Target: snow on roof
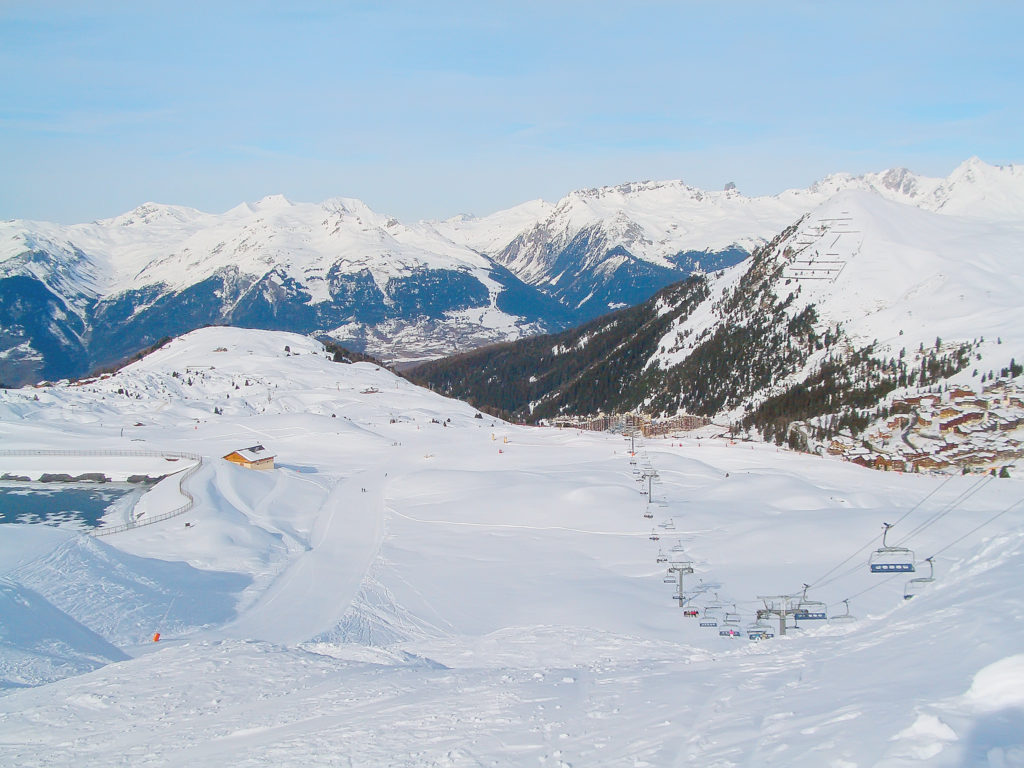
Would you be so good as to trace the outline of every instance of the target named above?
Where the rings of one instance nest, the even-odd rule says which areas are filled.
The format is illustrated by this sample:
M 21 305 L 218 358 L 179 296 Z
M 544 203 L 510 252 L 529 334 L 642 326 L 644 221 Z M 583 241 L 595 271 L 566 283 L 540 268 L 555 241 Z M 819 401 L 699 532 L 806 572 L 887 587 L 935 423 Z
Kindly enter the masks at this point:
M 248 448 L 242 449 L 238 449 L 231 452 L 237 454 L 247 461 L 252 462 L 274 458 L 273 454 L 268 453 L 263 445 L 258 444 Z

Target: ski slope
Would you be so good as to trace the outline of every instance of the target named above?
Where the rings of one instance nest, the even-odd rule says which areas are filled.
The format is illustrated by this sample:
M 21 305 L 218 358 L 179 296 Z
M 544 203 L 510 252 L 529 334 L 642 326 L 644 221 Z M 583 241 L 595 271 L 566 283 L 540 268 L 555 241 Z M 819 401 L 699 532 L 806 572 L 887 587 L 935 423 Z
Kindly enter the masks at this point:
M 708 766 L 1008 766 L 1024 764 L 1024 598 L 1018 577 L 1024 561 L 1024 486 L 1017 480 L 971 476 L 904 476 L 699 433 L 647 442 L 631 457 L 622 436 L 513 426 L 423 390 L 368 364 L 333 364 L 315 341 L 289 334 L 210 327 L 181 338 L 109 379 L 78 386 L 0 391 L 0 439 L 5 449 L 139 449 L 201 453 L 207 460 L 187 485 L 197 504 L 186 516 L 98 539 L 50 527 L 0 526 L 0 764 L 7 765 Z M 804 621 L 785 636 L 758 642 L 722 636 L 680 610 L 657 555 L 679 546 L 695 572 L 684 577 L 686 608 L 752 622 L 761 596 L 799 593 L 804 582 L 834 617 L 847 597 L 854 622 Z M 936 580 L 910 601 L 902 597 L 909 574 L 869 574 L 867 554 L 880 544 L 881 525 L 903 517 L 889 536 L 913 549 L 918 564 L 934 555 Z M 233 466 L 218 457 L 257 442 L 276 455 L 277 469 L 261 473 Z M 97 471 L 115 471 L 117 457 L 95 457 Z M 649 500 L 638 474 L 657 471 Z

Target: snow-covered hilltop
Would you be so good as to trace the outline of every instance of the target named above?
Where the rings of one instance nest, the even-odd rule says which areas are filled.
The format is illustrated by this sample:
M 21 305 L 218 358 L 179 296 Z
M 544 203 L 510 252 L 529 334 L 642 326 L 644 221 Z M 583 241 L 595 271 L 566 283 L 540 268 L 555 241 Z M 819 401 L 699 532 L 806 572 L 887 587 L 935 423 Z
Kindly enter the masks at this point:
M 299 334 L 209 327 L 189 334 L 109 377 L 82 384 L 0 391 L 0 476 L 27 460 L 60 463 L 61 456 L 24 455 L 35 449 L 88 450 L 99 471 L 117 464 L 120 450 L 201 454 L 202 466 L 185 484 L 196 505 L 184 516 L 100 538 L 43 526 L 0 524 L 0 763 L 20 766 L 353 764 L 402 766 L 543 765 L 1012 765 L 1024 748 L 1021 738 L 1024 531 L 1021 480 L 965 476 L 898 475 L 702 434 L 650 440 L 631 457 L 621 436 L 512 426 L 404 381 L 374 365 L 333 363 L 321 345 Z M 786 636 L 751 642 L 765 629 L 763 597 L 827 612 L 828 620 L 790 618 Z M 917 565 L 916 573 L 870 573 L 867 555 L 880 545 L 882 522 Z M 259 442 L 275 457 L 273 471 L 248 471 L 219 457 Z M 149 492 L 143 518 L 179 502 L 174 474 Z M 687 564 L 681 609 L 671 563 Z M 635 477 L 657 471 L 650 498 Z
M 639 183 L 575 192 L 553 205 L 539 200 L 478 219 L 464 216 L 442 222 L 405 224 L 346 197 L 309 205 L 274 196 L 218 214 L 149 203 L 116 218 L 72 226 L 20 221 L 0 223 L 0 381 L 15 384 L 77 375 L 127 357 L 163 337 L 178 335 L 206 324 L 232 324 L 328 335 L 389 360 L 416 360 L 562 328 L 622 306 L 638 304 L 660 288 L 694 273 L 713 271 L 739 262 L 754 248 L 839 191 L 858 189 L 931 211 L 996 221 L 1024 220 L 1024 174 L 1018 166 L 994 167 L 972 158 L 943 180 L 919 177 L 903 169 L 865 176 L 833 175 L 809 188 L 749 199 L 736 190 L 706 192 L 677 181 Z

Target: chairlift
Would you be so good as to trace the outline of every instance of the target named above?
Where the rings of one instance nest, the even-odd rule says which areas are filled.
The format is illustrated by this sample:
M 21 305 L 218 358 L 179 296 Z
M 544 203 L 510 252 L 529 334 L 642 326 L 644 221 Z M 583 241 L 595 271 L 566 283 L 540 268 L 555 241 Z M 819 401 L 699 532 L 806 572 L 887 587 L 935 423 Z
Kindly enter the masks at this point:
M 718 626 L 718 622 L 716 616 L 709 614 L 709 610 L 713 610 L 711 606 L 707 605 L 704 609 L 703 615 L 701 617 L 699 624 L 700 627 L 706 627 L 713 628 Z
M 722 625 L 728 627 L 740 627 L 740 615 L 736 612 L 725 612 L 722 622 Z
M 649 537 L 649 539 L 653 541 L 657 541 L 660 540 L 660 536 L 658 534 L 656 530 L 652 529 L 652 531 Z
M 829 621 L 833 623 L 842 623 L 855 621 L 856 617 L 850 614 L 848 599 L 844 599 L 843 602 L 846 611 L 842 614 L 832 616 Z
M 663 583 L 672 584 L 677 583 L 677 578 L 669 574 L 668 574 L 663 577 Z
M 812 620 L 827 620 L 827 607 L 825 603 L 820 601 L 809 600 L 807 597 L 808 584 L 804 584 L 802 595 L 795 608 L 793 614 L 795 619 Z
M 667 557 L 664 553 L 662 549 L 660 549 L 656 558 L 656 563 L 664 563 L 668 561 Z
M 911 579 L 906 583 L 904 591 L 904 599 L 908 600 L 920 593 L 924 589 L 927 584 L 934 582 L 934 567 L 933 558 L 930 557 L 926 559 L 930 569 L 928 577 L 919 577 Z
M 757 641 L 765 639 L 774 638 L 775 634 L 771 626 L 766 622 L 760 618 L 747 626 L 746 631 L 749 639 L 753 641 Z
M 647 519 L 653 519 L 654 516 L 653 513 L 648 510 L 647 510 L 643 513 L 643 517 Z
M 871 573 L 915 572 L 914 559 L 914 553 L 908 548 L 887 545 L 886 538 L 888 532 L 892 525 L 884 523 L 882 547 L 876 550 L 869 558 L 869 565 Z
M 674 522 L 674 518 L 669 518 L 658 525 L 664 529 L 669 530 L 675 530 Z

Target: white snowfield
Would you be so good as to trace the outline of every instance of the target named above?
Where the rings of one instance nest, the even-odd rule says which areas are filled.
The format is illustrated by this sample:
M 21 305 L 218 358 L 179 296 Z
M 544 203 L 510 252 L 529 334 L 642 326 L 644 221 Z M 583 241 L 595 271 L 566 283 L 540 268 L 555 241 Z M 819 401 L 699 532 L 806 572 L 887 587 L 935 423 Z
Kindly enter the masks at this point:
M 206 460 L 188 484 L 197 506 L 182 517 L 99 539 L 45 526 L 0 525 L 0 766 L 71 766 L 1011 766 L 1024 764 L 1024 485 L 1016 479 L 898 475 L 703 434 L 648 441 L 631 460 L 622 436 L 512 426 L 416 387 L 369 364 L 333 364 L 316 342 L 291 334 L 211 327 L 188 335 L 110 378 L 81 386 L 0 391 L 0 441 L 5 449 L 144 449 L 200 453 Z M 856 621 L 802 621 L 785 636 L 752 643 L 745 634 L 763 595 L 799 594 L 804 582 L 833 618 L 849 609 Z M 885 522 L 896 523 L 888 540 L 913 550 L 916 573 L 871 574 L 866 563 Z M 277 457 L 273 472 L 248 471 L 218 458 L 259 442 Z M 684 579 L 685 608 L 678 606 L 658 553 L 693 565 Z M 723 637 L 684 610 L 724 619 L 737 612 L 743 637 Z M 909 601 L 902 596 L 909 578 L 925 578 L 933 555 L 936 575 Z M 650 502 L 634 474 L 657 470 Z M 96 471 L 113 470 L 116 458 L 96 457 Z

